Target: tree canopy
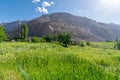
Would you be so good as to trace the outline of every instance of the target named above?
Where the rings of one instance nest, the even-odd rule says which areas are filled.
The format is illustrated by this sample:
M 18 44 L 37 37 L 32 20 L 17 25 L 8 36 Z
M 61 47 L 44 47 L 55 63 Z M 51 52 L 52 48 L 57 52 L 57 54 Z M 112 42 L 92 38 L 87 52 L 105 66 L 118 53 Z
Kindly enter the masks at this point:
M 26 40 L 28 36 L 28 28 L 27 24 L 23 24 L 21 25 L 20 38 Z
M 5 30 L 3 26 L 0 26 L 0 42 L 6 39 L 7 36 L 6 35 Z

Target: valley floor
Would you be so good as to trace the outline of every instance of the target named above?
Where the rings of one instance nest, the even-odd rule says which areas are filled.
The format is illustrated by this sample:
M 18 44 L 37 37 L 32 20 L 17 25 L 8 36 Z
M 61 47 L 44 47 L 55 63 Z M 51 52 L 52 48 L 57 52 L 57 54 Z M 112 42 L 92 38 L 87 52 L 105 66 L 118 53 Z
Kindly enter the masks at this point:
M 11 43 L 6 42 L 8 43 L 0 43 L 0 80 L 119 80 L 120 78 L 120 51 L 115 49 L 114 48 L 114 43 L 106 42 L 92 43 L 90 44 L 92 45 L 83 47 L 77 46 L 71 46 L 67 48 L 65 48 L 59 45 L 51 43 L 34 43 L 10 42 Z

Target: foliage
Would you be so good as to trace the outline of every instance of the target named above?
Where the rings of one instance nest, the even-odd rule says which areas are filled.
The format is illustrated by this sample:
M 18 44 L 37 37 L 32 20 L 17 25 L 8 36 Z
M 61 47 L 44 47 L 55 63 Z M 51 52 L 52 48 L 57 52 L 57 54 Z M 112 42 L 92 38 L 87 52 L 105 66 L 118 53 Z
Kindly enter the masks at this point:
M 69 33 L 62 32 L 64 33 L 59 33 L 57 34 L 58 40 L 58 42 L 62 43 L 65 47 L 69 47 L 67 46 L 72 43 L 71 34 Z
M 115 48 L 119 50 L 120 50 L 120 41 L 117 37 L 116 39 L 116 43 L 115 41 L 114 48 Z
M 73 40 L 72 43 L 72 45 L 79 45 L 79 41 L 77 41 Z
M 105 41 L 107 42 L 111 42 L 113 41 L 107 40 Z
M 116 47 L 119 51 L 120 50 L 120 41 L 116 43 Z
M 53 40 L 53 36 L 49 35 L 45 36 L 42 38 L 45 39 L 46 42 L 52 42 Z
M 4 26 L 0 26 L 0 42 L 6 39 L 7 36 L 3 27 Z
M 44 43 L 46 41 L 44 39 L 36 37 L 32 37 L 31 40 L 33 43 Z
M 88 40 L 86 43 L 87 46 L 90 46 L 90 42 Z
M 80 47 L 84 47 L 86 44 L 86 42 L 82 40 L 79 42 L 79 45 Z
M 26 40 L 27 40 L 28 36 L 28 28 L 27 24 L 23 24 L 21 25 L 20 38 Z
M 55 41 L 60 43 L 63 44 L 64 47 L 68 47 L 68 44 L 69 46 L 72 42 L 71 35 L 70 33 L 62 32 L 63 33 L 59 33 L 54 35 L 49 35 L 42 38 L 46 40 L 46 42 L 50 42 Z

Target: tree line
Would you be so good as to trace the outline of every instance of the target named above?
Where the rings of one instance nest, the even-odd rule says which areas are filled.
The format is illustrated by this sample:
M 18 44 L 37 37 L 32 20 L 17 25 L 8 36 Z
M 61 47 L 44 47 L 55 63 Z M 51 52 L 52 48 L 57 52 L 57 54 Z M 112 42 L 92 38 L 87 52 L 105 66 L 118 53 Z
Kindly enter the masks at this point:
M 73 43 L 72 38 L 72 34 L 71 33 L 62 32 L 52 35 L 48 35 L 41 38 L 37 37 L 33 37 L 31 38 L 31 42 L 38 43 L 39 42 L 43 42 L 41 43 L 46 42 L 55 42 L 60 44 L 65 47 L 67 47 L 71 44 Z M 28 28 L 27 24 L 22 24 L 20 27 L 19 37 L 16 39 L 20 39 L 18 40 L 23 42 L 24 41 L 28 41 Z M 0 26 L 0 42 L 1 42 L 8 38 L 8 35 L 7 35 L 3 26 Z M 118 49 L 119 51 L 120 49 L 120 40 L 118 39 L 116 39 L 114 48 Z M 85 43 L 85 42 L 84 41 L 80 41 L 78 44 L 82 47 L 84 47 Z M 87 45 L 90 45 L 90 43 L 88 42 L 86 42 Z
M 69 47 L 67 46 L 70 45 L 72 42 L 72 37 L 70 33 L 62 32 L 60 33 L 58 33 L 54 35 L 48 35 L 41 38 L 37 37 L 33 37 L 32 36 L 31 41 L 35 43 L 38 42 L 58 42 L 65 47 Z M 20 27 L 19 36 L 20 37 L 16 38 L 16 40 L 24 42 L 22 41 L 28 41 L 28 28 L 27 24 L 22 24 Z M 8 35 L 7 35 L 3 26 L 0 26 L 0 40 L 1 42 L 8 38 Z

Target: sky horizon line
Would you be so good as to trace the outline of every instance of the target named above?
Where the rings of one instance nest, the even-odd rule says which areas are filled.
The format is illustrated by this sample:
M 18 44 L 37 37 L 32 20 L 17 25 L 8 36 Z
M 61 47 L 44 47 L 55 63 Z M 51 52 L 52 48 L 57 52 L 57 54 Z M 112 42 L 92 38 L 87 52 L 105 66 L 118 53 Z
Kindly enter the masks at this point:
M 27 19 L 19 19 L 8 21 L 6 21 L 0 22 L 0 24 L 5 23 L 9 23 L 17 21 L 29 21 L 40 17 L 44 15 L 48 15 L 56 13 L 65 13 L 69 14 L 80 17 L 85 17 L 94 21 L 103 23 L 112 24 L 120 24 L 120 23 L 111 22 L 107 21 L 109 22 L 99 21 L 98 21 L 94 19 L 89 17 L 83 16 L 78 15 L 67 12 L 51 12 L 53 13 L 44 14 L 40 14 L 42 15 L 29 19 L 31 18 Z
M 43 14 L 49 14 L 57 12 L 63 12 L 70 13 L 74 15 L 81 16 L 85 17 L 90 18 L 97 21 L 98 22 L 111 23 L 120 24 L 120 0 L 74 0 L 76 1 L 72 0 L 54 0 L 1 0 L 0 5 L 0 11 L 1 9 L 0 16 L 0 23 L 6 22 L 10 22 L 18 20 L 30 20 L 39 17 Z

